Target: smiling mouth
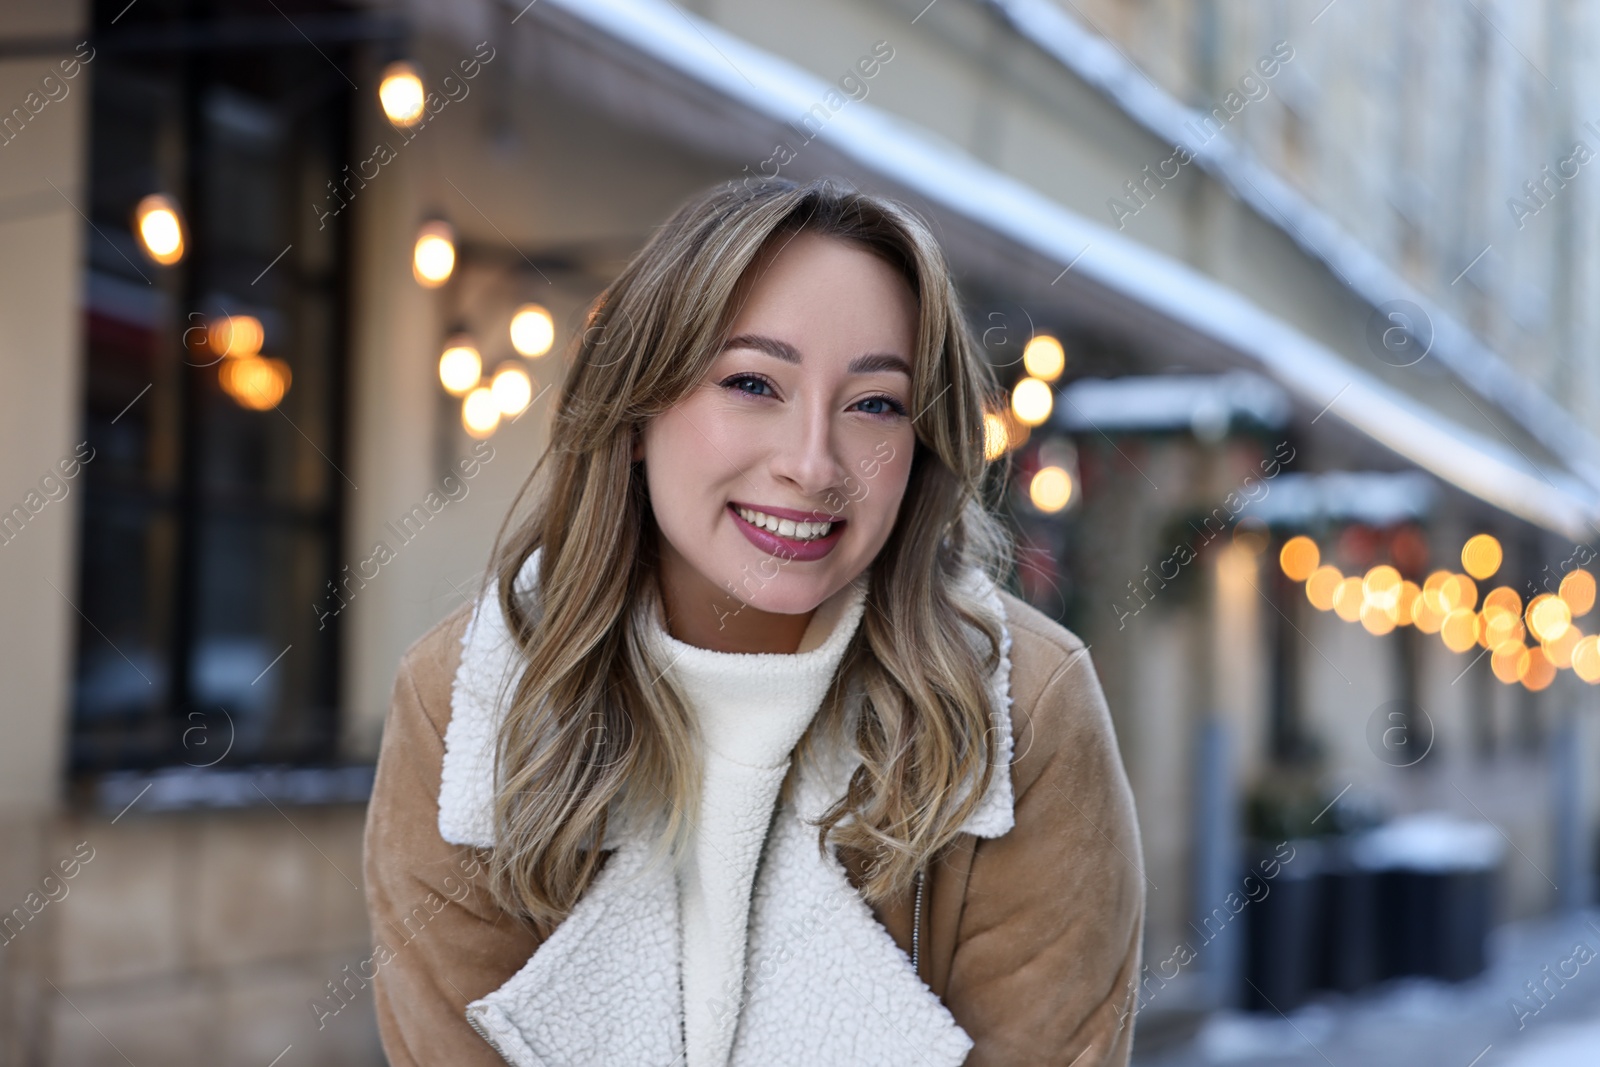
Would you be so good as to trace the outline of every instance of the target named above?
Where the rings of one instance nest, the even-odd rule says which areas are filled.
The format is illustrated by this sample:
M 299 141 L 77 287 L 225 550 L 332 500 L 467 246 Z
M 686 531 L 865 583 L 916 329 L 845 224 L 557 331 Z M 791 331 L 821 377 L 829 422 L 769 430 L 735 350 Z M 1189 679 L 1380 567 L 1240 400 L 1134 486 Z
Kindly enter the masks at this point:
M 729 507 L 748 523 L 783 538 L 804 543 L 823 539 L 830 535 L 835 529 L 845 524 L 845 520 L 823 521 L 801 521 L 777 516 L 730 502 Z

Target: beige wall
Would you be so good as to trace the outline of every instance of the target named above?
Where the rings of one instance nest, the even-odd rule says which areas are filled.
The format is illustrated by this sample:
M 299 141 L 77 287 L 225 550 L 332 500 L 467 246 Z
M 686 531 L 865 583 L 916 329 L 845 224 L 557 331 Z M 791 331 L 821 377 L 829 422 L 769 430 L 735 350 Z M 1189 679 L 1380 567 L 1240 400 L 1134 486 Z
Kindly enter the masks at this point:
M 85 225 L 72 203 L 84 206 L 83 141 L 93 63 L 66 84 L 69 95 L 45 105 L 0 152 L 0 323 L 0 436 L 0 509 L 41 501 L 40 478 L 55 472 L 58 461 L 71 457 L 79 440 L 82 234 Z M 0 811 L 43 810 L 55 804 L 60 790 L 73 635 L 77 632 L 75 548 L 79 497 L 75 480 L 64 498 L 45 505 L 10 543 L 0 545 L 0 602 L 8 606 L 0 621 L 0 677 L 5 683 L 0 709 Z M 0 37 L 70 37 L 82 22 L 79 5 L 41 3 L 7 4 L 0 16 Z M 25 108 L 40 79 L 73 53 L 69 45 L 62 56 L 0 59 L 0 109 Z
M 361 489 L 348 493 L 347 560 L 369 556 L 376 537 L 394 543 L 383 527 L 418 504 L 472 444 L 459 425 L 459 403 L 448 400 L 437 380 L 436 365 L 445 333 L 460 316 L 480 343 L 487 370 L 513 355 L 506 330 L 513 310 L 524 299 L 549 307 L 558 327 L 554 350 L 527 365 L 535 379 L 536 402 L 513 425 L 504 425 L 487 441 L 495 452 L 459 503 L 450 503 L 346 609 L 344 733 L 347 756 L 374 759 L 397 665 L 406 647 L 478 589 L 496 531 L 544 446 L 568 347 L 597 291 L 679 202 L 729 172 L 659 138 L 619 128 L 517 72 L 517 40 L 501 33 L 473 94 L 441 112 L 360 195 L 355 237 L 357 290 L 352 350 L 352 479 Z M 410 276 L 410 250 L 419 223 L 436 211 L 447 217 L 479 254 L 452 290 L 425 291 Z M 471 52 L 475 42 L 440 35 L 420 41 L 417 55 L 433 79 Z M 369 108 L 362 143 L 398 139 Z M 573 270 L 543 263 L 547 280 L 520 258 L 518 249 L 534 258 L 565 256 Z

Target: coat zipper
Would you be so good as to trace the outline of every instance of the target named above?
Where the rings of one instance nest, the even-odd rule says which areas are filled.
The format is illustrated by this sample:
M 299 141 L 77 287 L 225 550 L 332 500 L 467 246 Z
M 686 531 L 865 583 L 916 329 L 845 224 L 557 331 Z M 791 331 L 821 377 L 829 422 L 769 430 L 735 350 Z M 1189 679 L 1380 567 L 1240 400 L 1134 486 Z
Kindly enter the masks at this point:
M 911 959 L 914 971 L 921 975 L 918 968 L 920 931 L 923 896 L 924 876 L 924 870 L 920 868 L 916 874 L 916 889 L 914 905 L 912 951 Z
M 512 1062 L 502 1049 L 490 1036 L 472 1015 L 469 1010 L 465 1017 L 468 1023 L 483 1039 L 506 1063 L 511 1064 Z

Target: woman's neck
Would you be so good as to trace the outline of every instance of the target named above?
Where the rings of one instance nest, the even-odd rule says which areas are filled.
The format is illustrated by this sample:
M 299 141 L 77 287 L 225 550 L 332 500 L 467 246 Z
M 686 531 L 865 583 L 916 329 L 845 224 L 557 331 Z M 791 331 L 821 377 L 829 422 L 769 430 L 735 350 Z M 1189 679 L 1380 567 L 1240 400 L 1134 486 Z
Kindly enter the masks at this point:
M 667 632 L 680 642 L 713 651 L 736 653 L 795 653 L 799 647 L 816 609 L 798 615 L 765 612 L 744 603 L 707 580 L 683 560 L 663 560 L 657 573 Z

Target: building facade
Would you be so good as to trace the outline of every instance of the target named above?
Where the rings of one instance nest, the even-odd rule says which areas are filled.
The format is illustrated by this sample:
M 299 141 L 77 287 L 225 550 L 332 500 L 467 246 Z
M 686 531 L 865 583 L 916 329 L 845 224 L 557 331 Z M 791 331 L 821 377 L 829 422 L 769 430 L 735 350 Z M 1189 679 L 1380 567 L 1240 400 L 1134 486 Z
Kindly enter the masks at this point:
M 1463 542 L 1487 531 L 1505 548 L 1497 583 L 1535 587 L 1585 564 L 1600 511 L 1593 418 L 1593 191 L 1575 150 L 1591 29 L 1574 5 L 1418 5 L 1373 49 L 1374 6 L 881 0 L 814 4 L 578 0 L 180 5 L 14 4 L 0 15 L 0 270 L 4 532 L 0 837 L 0 1063 L 380 1062 L 370 1002 L 371 943 L 359 889 L 362 807 L 400 654 L 478 588 L 496 529 L 543 447 L 565 356 L 595 295 L 674 206 L 708 184 L 754 174 L 831 175 L 907 200 L 932 221 L 959 276 L 969 316 L 1007 389 L 1034 372 L 1022 351 L 1039 334 L 1059 338 L 1065 360 L 1031 434 L 1006 413 L 1007 510 L 1022 546 L 1013 587 L 1084 636 L 1106 689 L 1139 808 L 1151 888 L 1146 958 L 1161 959 L 1228 892 L 1256 827 L 1243 816 L 1282 780 L 1313 798 L 1345 787 L 1394 813 L 1439 809 L 1494 822 L 1519 848 L 1502 869 L 1504 917 L 1573 903 L 1593 860 L 1591 689 L 1568 670 L 1536 692 L 1408 625 L 1380 634 L 1315 607 L 1278 561 L 1288 538 L 1308 535 L 1344 572 L 1460 570 Z M 1223 939 L 1149 1003 L 1147 1018 L 1233 1002 L 1241 947 Z M 1409 766 L 1369 740 L 1369 723 L 1395 700 L 1430 754 Z M 502 371 L 527 378 L 527 398 L 494 420 L 466 407 Z M 479 360 L 456 394 L 440 380 L 441 354 L 472 347 Z M 404 62 L 422 90 L 417 114 L 379 92 Z M 554 334 L 542 352 L 511 324 L 533 305 Z M 425 234 L 449 238 L 447 278 L 417 250 Z M 1491 129 L 1435 119 L 1472 98 Z M 1030 492 L 1045 467 L 1066 473 L 1067 497 Z

